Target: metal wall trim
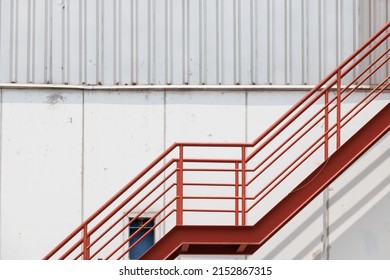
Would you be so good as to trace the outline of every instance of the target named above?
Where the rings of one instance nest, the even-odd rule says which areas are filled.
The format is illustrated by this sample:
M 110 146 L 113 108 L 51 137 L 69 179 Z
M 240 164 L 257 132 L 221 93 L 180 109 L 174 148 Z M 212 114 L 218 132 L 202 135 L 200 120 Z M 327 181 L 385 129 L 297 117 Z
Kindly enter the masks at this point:
M 164 91 L 168 92 L 173 91 L 211 91 L 213 92 L 218 91 L 222 92 L 229 91 L 243 92 L 258 91 L 298 91 L 302 92 L 311 90 L 315 85 L 151 85 L 153 86 L 147 85 L 123 86 L 119 85 L 64 85 L 44 84 L 0 83 L 0 89 L 46 89 L 60 90 L 58 89 L 66 90 L 109 91 L 146 91 L 155 92 Z M 373 88 L 375 86 L 363 85 L 356 90 L 363 90 L 365 91 Z M 336 87 L 331 88 L 336 90 Z

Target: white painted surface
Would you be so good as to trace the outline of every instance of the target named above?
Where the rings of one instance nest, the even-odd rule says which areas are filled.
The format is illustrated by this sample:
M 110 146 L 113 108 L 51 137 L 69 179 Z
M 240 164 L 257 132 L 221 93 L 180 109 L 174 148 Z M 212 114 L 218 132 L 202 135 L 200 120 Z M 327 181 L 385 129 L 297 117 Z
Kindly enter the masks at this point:
M 301 97 L 304 93 L 299 91 L 227 92 L 150 92 L 59 90 L 2 89 L 1 117 L 0 222 L 0 250 L 2 259 L 39 259 L 73 229 L 174 141 L 238 142 L 251 141 Z M 384 250 L 378 249 L 377 244 L 388 246 L 387 224 L 388 202 L 388 142 L 385 138 L 372 154 L 357 164 L 358 168 L 350 174 L 342 177 L 331 187 L 330 210 L 330 255 L 323 250 L 324 216 L 327 212 L 321 195 L 267 243 L 260 251 L 250 258 L 303 259 L 329 258 L 354 258 L 344 246 L 354 246 L 357 258 L 388 258 Z M 281 192 L 275 192 L 274 198 L 281 197 L 297 184 L 301 178 L 321 162 L 322 150 L 307 163 L 297 176 L 285 181 Z M 185 215 L 185 222 L 195 224 L 205 222 L 231 225 L 233 215 Z M 187 155 L 199 157 L 239 157 L 239 153 L 206 149 L 198 154 L 188 149 Z M 265 202 L 248 217 L 248 223 L 253 223 L 273 205 L 270 200 Z M 350 179 L 367 173 L 369 177 L 359 180 L 364 186 L 374 184 L 375 193 L 358 185 L 352 187 Z M 388 92 L 376 101 L 372 110 L 377 110 L 389 101 Z M 156 232 L 158 238 L 169 227 L 172 220 Z M 231 178 L 219 175 L 210 179 L 219 181 Z M 281 166 L 277 167 L 266 176 L 275 176 Z M 362 207 L 352 215 L 348 214 L 359 205 L 365 201 Z M 217 203 L 212 206 L 233 207 L 228 203 Z M 198 190 L 188 188 L 187 195 L 196 194 Z M 209 190 L 207 194 L 221 194 L 220 190 Z M 336 187 L 336 184 L 350 188 L 350 192 L 344 192 L 345 188 Z M 358 124 L 354 124 L 346 133 L 352 133 Z M 362 114 L 367 118 L 372 115 L 372 111 Z M 353 105 L 353 98 L 343 110 Z M 186 175 L 185 180 L 195 179 L 190 175 Z M 356 98 L 362 97 L 365 93 L 357 93 Z M 304 141 L 298 150 L 309 143 Z M 372 167 L 371 161 L 375 161 L 380 161 Z M 369 218 L 375 214 L 376 219 Z
M 389 171 L 390 161 L 390 134 L 388 133 L 331 185 L 330 190 L 330 259 L 390 259 L 390 220 L 389 216 L 390 194 L 390 175 Z
M 64 233 L 81 222 L 81 160 L 82 108 L 81 104 L 82 96 L 81 92 L 69 92 L 53 91 L 49 92 L 8 90 L 2 92 L 2 139 L 1 148 L 2 152 L 1 183 L 1 257 L 8 259 L 36 259 L 62 238 Z
M 109 198 L 117 190 L 128 182 L 158 155 L 164 151 L 164 96 L 158 93 L 122 92 L 89 92 L 84 95 L 84 189 L 84 213 L 86 218 Z

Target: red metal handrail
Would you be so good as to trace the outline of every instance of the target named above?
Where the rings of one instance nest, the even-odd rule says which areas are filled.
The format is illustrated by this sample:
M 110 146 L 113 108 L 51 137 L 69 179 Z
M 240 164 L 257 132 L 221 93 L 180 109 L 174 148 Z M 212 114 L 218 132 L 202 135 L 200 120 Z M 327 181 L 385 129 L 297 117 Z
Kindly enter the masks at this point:
M 380 45 L 386 40 L 388 39 L 389 35 L 387 33 L 367 51 L 357 59 L 356 58 L 381 35 L 386 32 L 390 25 L 390 22 L 388 22 L 376 33 L 347 58 L 335 69 L 329 74 L 321 81 L 292 107 L 276 121 L 266 130 L 257 138 L 252 142 L 252 145 L 256 145 L 262 140 L 276 128 L 288 117 L 302 105 L 315 93 L 319 90 L 325 86 L 324 91 L 329 90 L 335 85 L 337 81 L 336 79 L 329 83 L 328 82 L 338 74 L 341 69 L 345 67 L 350 63 L 354 61 L 345 71 L 345 74 L 341 78 L 343 77 L 352 70 L 364 59 L 369 55 Z M 260 149 L 258 148 L 249 155 L 247 159 L 248 161 L 252 159 Z M 320 96 L 319 94 L 317 99 L 317 96 L 314 101 L 310 102 L 306 107 L 306 109 L 312 105 Z M 283 126 L 283 129 L 279 129 L 277 134 L 291 123 L 291 122 Z M 302 113 L 301 110 L 298 115 Z
M 247 199 L 253 200 L 257 200 L 246 211 L 249 212 L 269 193 L 274 189 L 286 178 L 294 171 L 309 157 L 328 141 L 325 137 L 326 134 L 330 138 L 338 133 L 338 130 L 331 132 L 334 128 L 337 128 L 337 124 L 334 124 L 331 128 L 326 130 L 323 134 L 316 139 L 309 148 L 300 154 L 296 159 L 261 190 L 254 196 Z M 370 98 L 375 89 L 376 90 L 387 81 L 386 86 L 387 88 L 389 85 L 388 81 L 390 77 L 389 76 L 384 80 L 376 87 L 362 100 L 357 104 L 344 116 L 340 120 L 340 129 L 344 126 L 365 107 L 361 107 L 354 115 L 343 122 L 349 114 L 364 102 L 369 96 Z M 366 103 L 368 104 L 372 101 L 384 91 L 385 87 L 378 91 L 377 91 L 373 98 Z M 275 185 L 272 184 L 277 181 Z M 335 108 L 334 106 L 331 110 Z M 291 170 L 288 172 L 286 171 Z
M 113 258 L 121 259 L 146 236 L 159 227 L 165 233 L 177 225 L 187 224 L 184 213 L 200 213 L 234 215 L 233 224 L 243 226 L 249 224 L 248 217 L 265 197 L 271 194 L 278 186 L 321 148 L 324 147 L 324 161 L 329 157 L 332 137 L 336 137 L 334 151 L 342 145 L 341 130 L 385 90 L 389 87 L 390 77 L 387 73 L 380 83 L 373 87 L 370 92 L 346 113 L 342 112 L 342 104 L 371 77 L 388 64 L 390 48 L 373 58 L 373 52 L 385 43 L 389 37 L 390 21 L 303 97 L 264 132 L 251 143 L 176 143 L 172 145 L 87 219 L 47 255 L 43 259 L 57 258 L 90 259 L 104 255 L 104 259 Z M 199 151 L 205 149 L 215 151 L 225 149 L 236 156 L 225 158 L 210 157 L 206 158 L 186 157 L 187 151 L 195 148 Z M 313 140 L 304 142 L 309 146 L 302 149 L 300 155 L 291 160 L 287 154 L 295 147 L 301 144 L 303 139 L 316 131 L 322 122 L 324 122 L 322 133 L 316 135 Z M 148 213 L 148 221 L 128 237 L 122 237 L 132 222 Z M 201 174 L 195 178 L 203 179 L 205 172 L 212 174 L 223 174 L 224 179 L 204 182 L 185 179 L 191 174 Z M 218 188 L 218 195 L 185 194 L 187 189 L 209 188 Z M 192 207 L 184 204 L 203 200 L 215 202 L 204 207 Z M 267 172 L 271 173 L 274 166 L 283 170 L 265 181 L 261 177 Z M 354 71 L 361 72 L 343 87 L 342 80 Z M 323 104 L 313 115 L 310 111 L 321 98 L 325 99 Z M 129 241 L 146 228 L 147 232 L 130 246 Z M 302 123 L 300 119 L 310 114 L 296 130 L 292 128 L 293 124 Z M 263 156 L 263 152 L 275 143 L 276 147 Z M 289 133 L 284 140 L 277 139 L 287 132 Z M 153 220 L 158 221 L 150 228 L 146 227 Z M 332 113 L 337 121 L 330 125 Z M 232 203 L 219 206 L 216 201 Z M 366 60 L 371 60 L 364 68 L 361 64 Z M 329 98 L 330 92 L 335 92 L 335 97 Z M 290 159 L 284 166 L 282 160 Z
M 348 98 L 357 88 L 373 74 L 379 70 L 383 65 L 389 61 L 390 57 L 388 57 L 368 75 L 351 90 L 344 96 L 339 99 L 335 96 L 330 102 L 327 100 L 324 106 L 320 108 L 317 112 L 296 131 L 296 133 L 291 135 L 286 141 L 281 144 L 268 156 L 259 164 L 254 168 L 250 171 L 256 171 L 263 164 L 269 160 L 274 153 L 276 153 L 304 128 L 318 116 L 322 111 L 327 110 L 325 114 L 320 118 L 319 118 L 307 128 L 304 132 L 285 148 L 254 176 L 252 178 L 248 183 L 249 185 L 278 159 L 294 145 L 316 125 L 323 119 L 328 119 L 329 113 L 330 113 L 339 106 L 336 105 L 329 109 L 329 105 L 333 103 L 336 99 L 338 102 L 342 102 Z M 342 119 L 338 118 L 336 123 L 328 132 L 328 128 L 324 134 L 319 137 L 318 141 L 324 137 L 331 130 L 336 127 L 338 128 L 337 133 L 339 136 L 339 130 L 340 126 L 337 126 L 337 123 L 340 123 Z M 379 87 L 377 86 L 361 101 L 364 101 L 371 93 Z M 346 91 L 346 87 L 340 91 L 339 96 Z M 264 190 L 264 189 L 256 193 L 256 197 L 260 195 Z M 374 66 L 379 60 L 375 60 L 374 62 L 369 65 Z M 381 85 L 388 79 L 384 79 L 379 85 Z M 383 92 L 384 88 L 378 92 L 380 93 Z M 388 50 L 383 53 L 386 54 L 390 51 Z M 379 57 L 383 58 L 384 54 Z M 303 155 L 305 154 L 301 154 L 298 158 Z M 363 77 L 360 74 L 359 77 Z M 347 86 L 349 86 L 353 83 L 351 83 Z M 281 176 L 282 173 L 277 176 Z M 350 112 L 345 115 L 347 116 Z M 367 71 L 365 69 L 364 73 Z M 336 145 L 339 147 L 339 144 Z M 326 146 L 328 146 L 326 142 Z

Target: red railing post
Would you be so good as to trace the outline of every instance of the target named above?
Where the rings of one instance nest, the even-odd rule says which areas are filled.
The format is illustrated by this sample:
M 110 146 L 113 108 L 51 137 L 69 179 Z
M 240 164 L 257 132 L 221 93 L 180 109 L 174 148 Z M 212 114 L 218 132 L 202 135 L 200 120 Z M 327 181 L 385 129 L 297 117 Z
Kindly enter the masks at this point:
M 90 258 L 90 237 L 88 233 L 88 224 L 85 224 L 83 228 L 83 259 L 85 260 L 89 260 Z
M 337 127 L 336 140 L 336 146 L 337 150 L 340 146 L 341 144 L 341 131 L 340 133 L 341 125 L 341 72 L 340 67 L 337 72 L 337 100 L 336 107 L 337 105 L 336 114 L 336 123 Z
M 325 110 L 324 115 L 325 113 L 324 122 L 324 132 L 325 130 L 324 138 L 325 136 L 324 143 L 324 159 L 327 160 L 329 155 L 329 136 L 328 132 L 329 126 L 329 108 L 328 104 L 329 100 L 329 93 L 327 89 L 325 92 Z
M 327 161 L 329 157 L 329 103 L 329 92 L 327 89 L 325 92 L 325 101 L 324 132 L 325 130 L 324 139 L 324 161 Z M 326 206 L 326 210 L 323 216 L 323 221 L 325 225 L 329 225 L 329 213 L 328 209 L 329 203 L 329 190 L 330 189 L 326 188 L 323 193 L 324 193 L 323 199 Z M 323 234 L 323 238 L 324 243 L 323 244 L 324 252 L 327 252 L 329 247 L 329 227 L 327 226 Z
M 177 175 L 176 194 L 177 198 L 176 203 L 176 225 L 182 225 L 183 223 L 183 145 L 179 145 L 179 160 L 177 164 Z
M 239 166 L 239 162 L 235 162 L 235 225 L 238 226 L 239 224 L 239 202 L 238 198 L 239 194 L 239 172 L 238 170 Z
M 241 181 L 241 186 L 242 198 L 241 196 L 242 202 L 241 208 L 242 214 L 242 222 L 241 220 L 242 225 L 246 225 L 246 148 L 243 144 L 241 153 L 242 153 L 241 165 L 242 171 L 241 169 L 242 174 L 241 177 L 242 183 Z

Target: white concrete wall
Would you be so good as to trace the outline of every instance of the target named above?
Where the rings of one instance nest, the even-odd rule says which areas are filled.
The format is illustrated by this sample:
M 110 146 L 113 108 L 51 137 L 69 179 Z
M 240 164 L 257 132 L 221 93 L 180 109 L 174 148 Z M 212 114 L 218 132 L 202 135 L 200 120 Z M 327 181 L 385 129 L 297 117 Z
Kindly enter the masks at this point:
M 303 95 L 303 91 L 274 92 L 270 91 L 250 92 L 233 91 L 225 92 L 212 91 L 208 92 L 154 92 L 110 91 L 2 89 L 0 117 L 1 137 L 0 178 L 0 259 L 38 259 L 42 257 L 113 194 L 174 141 L 236 142 L 251 141 Z M 317 198 L 251 258 L 302 259 L 333 258 L 388 258 L 389 236 L 388 232 L 389 192 L 388 168 L 389 160 L 389 141 L 386 137 L 330 187 L 328 202 L 322 195 Z M 311 159 L 297 177 L 286 180 L 284 190 L 275 194 L 279 197 L 295 186 L 304 175 L 321 162 L 322 156 L 322 151 Z M 247 219 L 251 224 L 273 204 L 269 200 L 256 209 L 256 215 Z M 205 221 L 206 216 L 185 216 L 185 222 L 198 223 Z M 208 222 L 231 223 L 231 216 L 215 216 Z M 387 103 L 390 97 L 387 92 L 374 105 L 380 107 Z M 203 151 L 195 156 L 207 156 L 211 151 Z M 223 152 L 222 156 L 228 157 L 237 155 Z M 360 124 L 353 124 L 348 131 L 352 131 Z M 275 169 L 266 176 L 277 174 Z M 329 226 L 330 235 L 325 234 Z M 161 233 L 162 228 L 157 233 L 157 239 Z M 357 93 L 358 98 L 364 93 Z
M 390 174 L 389 170 L 390 162 L 390 132 L 384 137 L 330 186 L 329 215 L 330 247 L 329 254 L 329 259 L 390 259 L 390 218 L 388 214 L 390 209 Z
M 81 166 L 82 147 L 81 143 L 82 135 L 82 94 L 78 92 L 60 92 L 54 91 L 46 92 L 27 90 L 2 90 L 1 145 L 1 259 L 35 259 L 46 252 L 49 244 L 53 245 L 58 242 L 58 238 L 71 228 L 76 226 L 82 221 L 82 195 L 80 187 L 82 181 Z

